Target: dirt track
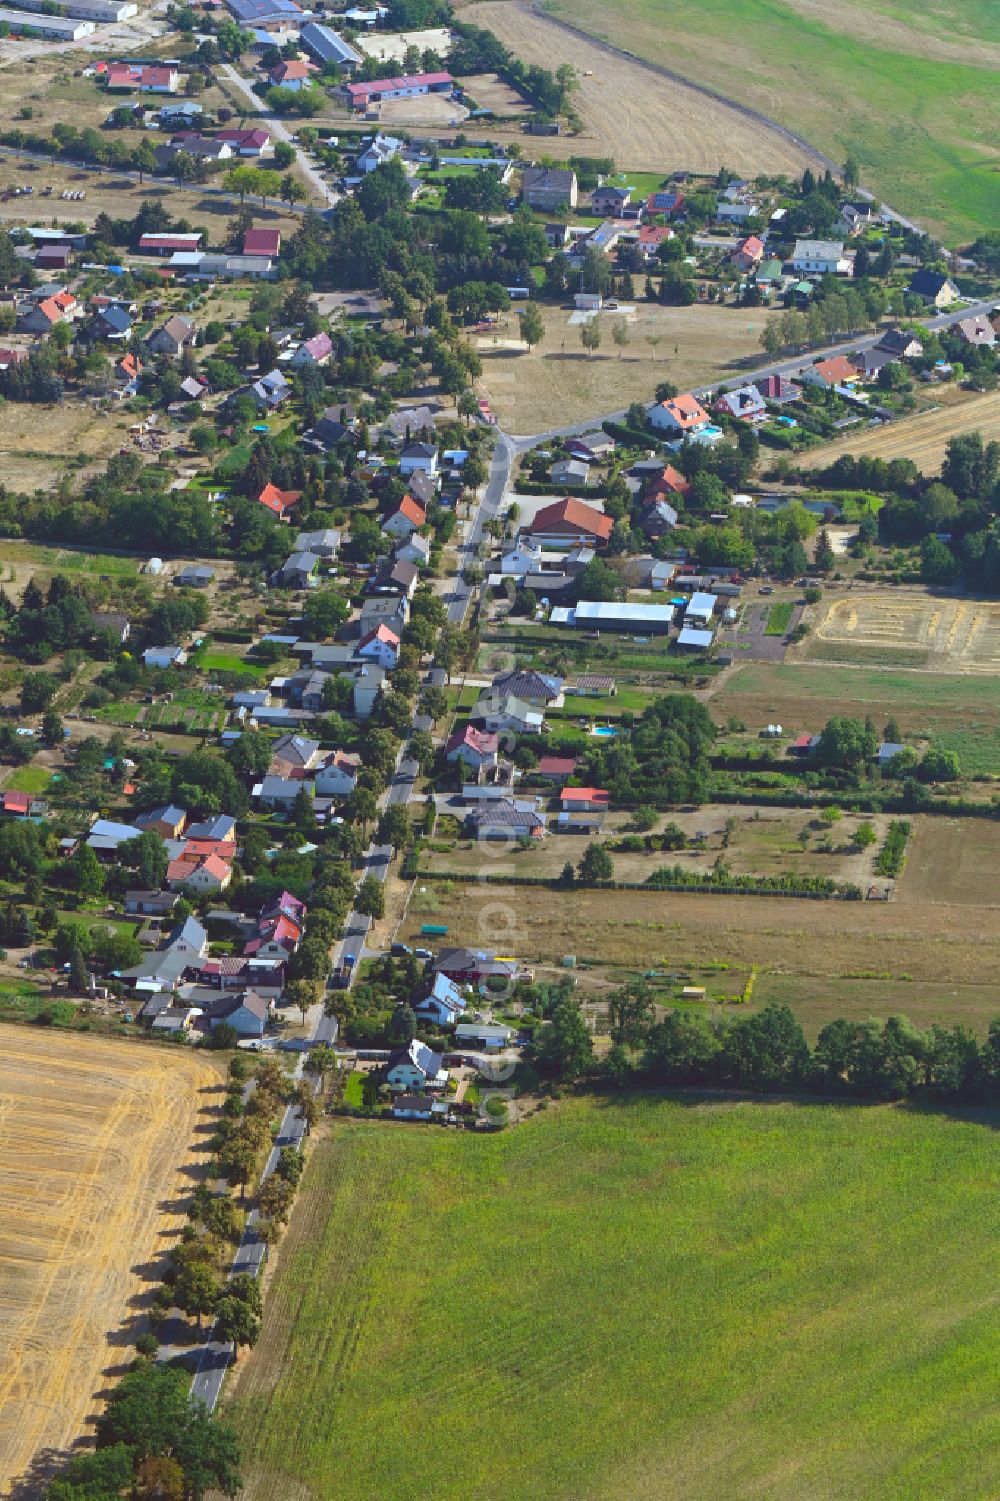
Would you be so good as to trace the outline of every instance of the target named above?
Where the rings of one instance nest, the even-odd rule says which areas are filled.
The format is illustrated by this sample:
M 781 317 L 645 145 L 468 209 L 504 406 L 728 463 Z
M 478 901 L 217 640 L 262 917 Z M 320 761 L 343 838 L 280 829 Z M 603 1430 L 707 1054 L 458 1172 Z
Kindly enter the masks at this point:
M 0 1495 L 45 1451 L 60 1455 L 84 1432 L 107 1373 L 131 1357 L 129 1348 L 112 1347 L 136 1295 L 149 1289 L 138 1269 L 165 1248 L 162 1233 L 182 1221 L 172 1202 L 192 1184 L 177 1174 L 198 1114 L 213 1100 L 205 1091 L 221 1077 L 211 1063 L 170 1050 L 40 1030 L 5 1027 L 0 1032 L 0 1400 Z
M 545 139 L 544 150 L 552 155 L 610 153 L 621 166 L 635 170 L 713 172 L 724 166 L 740 174 L 801 174 L 806 165 L 816 165 L 816 154 L 798 145 L 781 128 L 758 122 L 738 108 L 587 38 L 513 0 L 491 0 L 461 8 L 461 20 L 488 28 L 527 63 L 549 67 L 568 62 L 576 69 L 579 81 L 573 105 L 586 124 L 583 136 Z

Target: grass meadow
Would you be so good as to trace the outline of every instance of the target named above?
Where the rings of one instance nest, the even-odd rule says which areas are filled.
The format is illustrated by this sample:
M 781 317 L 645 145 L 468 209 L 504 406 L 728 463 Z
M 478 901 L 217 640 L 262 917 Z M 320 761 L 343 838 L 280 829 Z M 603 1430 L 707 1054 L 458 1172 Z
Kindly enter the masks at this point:
M 995 4 L 970 4 L 968 0 L 942 0 L 932 8 L 890 0 L 832 0 L 820 7 L 803 0 L 742 0 L 735 29 L 728 0 L 623 0 L 611 10 L 593 0 L 550 0 L 552 13 L 767 115 L 792 128 L 840 162 L 852 153 L 860 160 L 867 185 L 953 243 L 995 226 L 1000 212 L 1000 179 L 997 174 L 1000 127 L 1000 11 Z
M 992 1374 L 1000 1325 L 995 1279 L 1000 1147 L 991 1124 L 893 1108 L 638 1098 L 623 1101 L 567 1100 L 504 1135 L 481 1138 L 429 1128 L 341 1124 L 315 1150 L 269 1294 L 262 1344 L 243 1360 L 228 1408 L 243 1436 L 247 1501 L 282 1495 L 301 1501 L 424 1500 L 589 1501 L 613 1495 L 689 1501 L 758 1496 L 774 1501 L 916 1501 L 993 1496 L 1000 1484 Z

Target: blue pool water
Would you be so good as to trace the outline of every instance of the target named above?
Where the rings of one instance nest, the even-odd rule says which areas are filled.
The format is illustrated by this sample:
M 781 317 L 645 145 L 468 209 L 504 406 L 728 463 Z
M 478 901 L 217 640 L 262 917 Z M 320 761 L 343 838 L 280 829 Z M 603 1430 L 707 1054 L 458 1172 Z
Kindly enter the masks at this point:
M 597 726 L 592 730 L 592 734 L 597 737 L 608 738 L 616 737 L 619 734 L 617 728 L 610 726 Z

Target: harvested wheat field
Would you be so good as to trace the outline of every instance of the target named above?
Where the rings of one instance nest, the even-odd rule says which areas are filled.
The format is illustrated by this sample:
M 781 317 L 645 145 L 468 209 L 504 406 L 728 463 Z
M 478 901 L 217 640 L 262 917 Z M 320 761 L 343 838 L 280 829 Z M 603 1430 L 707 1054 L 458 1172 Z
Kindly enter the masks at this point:
M 956 436 L 975 431 L 981 432 L 985 440 L 1000 439 L 1000 393 L 991 393 L 901 420 L 884 427 L 865 430 L 852 437 L 815 449 L 799 461 L 803 467 L 823 468 L 842 455 L 879 457 L 887 461 L 897 458 L 911 459 L 924 474 L 933 474 L 939 471 L 948 441 Z
M 211 1104 L 219 1074 L 212 1062 L 178 1052 L 79 1035 L 6 1027 L 0 1034 L 0 1494 L 6 1495 L 42 1450 L 58 1456 L 83 1433 L 107 1369 L 129 1352 L 111 1349 L 110 1338 L 121 1330 L 131 1305 L 146 1285 L 137 1268 L 164 1247 L 162 1232 L 181 1223 L 180 1209 L 190 1178 L 181 1178 L 197 1116 Z
M 545 139 L 546 154 L 611 154 L 620 165 L 636 170 L 716 173 L 722 166 L 749 176 L 785 173 L 799 176 L 807 165 L 816 166 L 815 158 L 783 133 L 682 82 L 672 80 L 569 31 L 514 0 L 491 0 L 461 8 L 461 21 L 488 28 L 527 63 L 550 67 L 569 62 L 580 80 L 572 103 L 585 124 L 582 135 Z
M 856 591 L 830 602 L 815 627 L 815 639 L 864 653 L 869 648 L 903 652 L 909 648 L 921 654 L 916 664 L 940 671 L 996 674 L 1000 668 L 1000 606 L 994 601 L 974 598 L 958 599 L 934 596 L 920 589 L 863 593 Z

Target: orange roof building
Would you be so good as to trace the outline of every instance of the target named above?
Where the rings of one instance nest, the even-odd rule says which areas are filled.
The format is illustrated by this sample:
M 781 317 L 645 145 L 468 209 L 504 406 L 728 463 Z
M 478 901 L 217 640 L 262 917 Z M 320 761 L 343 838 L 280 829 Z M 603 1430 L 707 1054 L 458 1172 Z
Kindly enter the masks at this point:
M 261 491 L 257 498 L 259 503 L 263 505 L 280 519 L 287 519 L 287 513 L 297 505 L 301 499 L 302 491 L 283 491 L 277 488 L 274 484 L 269 482 Z
M 613 528 L 613 520 L 592 506 L 574 497 L 568 497 L 541 508 L 527 529 L 532 536 L 556 545 L 585 545 L 597 547 L 606 545 Z

